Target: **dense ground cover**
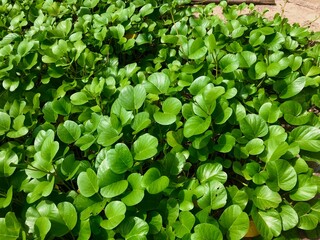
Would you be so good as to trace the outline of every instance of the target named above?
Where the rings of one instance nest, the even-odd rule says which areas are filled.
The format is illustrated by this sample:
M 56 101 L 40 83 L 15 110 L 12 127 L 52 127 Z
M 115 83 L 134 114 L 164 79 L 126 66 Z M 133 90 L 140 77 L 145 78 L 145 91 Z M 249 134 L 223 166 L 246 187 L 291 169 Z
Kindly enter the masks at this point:
M 311 238 L 319 237 L 320 202 L 318 197 L 320 181 L 308 164 L 320 160 L 320 90 L 320 35 L 297 25 L 290 25 L 277 14 L 273 20 L 267 20 L 250 5 L 229 6 L 222 1 L 224 19 L 211 14 L 216 5 L 196 6 L 186 5 L 188 1 L 164 1 L 140 0 L 131 1 L 91 0 L 78 1 L 24 0 L 15 2 L 2 0 L 0 10 L 0 234 L 2 239 L 90 239 L 224 239 L 241 239 L 248 233 L 250 225 L 255 225 L 262 239 L 293 239 L 298 237 L 302 230 Z M 244 15 L 239 14 L 245 9 L 250 13 Z

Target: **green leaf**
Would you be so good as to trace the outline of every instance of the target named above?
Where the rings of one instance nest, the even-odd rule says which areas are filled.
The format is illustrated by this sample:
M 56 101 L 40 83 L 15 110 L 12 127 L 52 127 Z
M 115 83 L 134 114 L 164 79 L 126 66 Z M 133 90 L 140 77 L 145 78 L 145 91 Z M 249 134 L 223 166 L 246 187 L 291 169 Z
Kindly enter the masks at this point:
M 147 3 L 149 4 L 144 5 L 140 10 L 139 12 L 142 17 L 144 17 L 151 14 L 152 12 L 153 14 L 154 9 L 152 5 L 153 4 Z
M 12 175 L 16 169 L 17 168 L 10 165 L 12 164 L 18 164 L 19 159 L 18 158 L 17 154 L 15 153 L 11 150 L 4 150 L 0 151 L 0 176 L 3 177 L 8 177 Z
M 245 236 L 248 231 L 249 227 L 249 219 L 248 215 L 244 212 L 242 210 L 240 206 L 236 205 L 232 205 L 227 208 L 224 211 L 221 215 L 219 219 L 219 223 L 222 227 L 223 231 L 226 235 L 228 239 L 241 239 Z
M 194 233 L 191 236 L 191 240 L 202 240 L 206 239 L 207 240 L 223 240 L 223 236 L 219 228 L 212 224 L 206 223 L 201 223 L 197 225 L 196 225 L 194 229 Z
M 295 74 L 291 74 L 293 75 L 288 75 L 290 76 L 284 79 L 285 80 L 276 81 L 273 87 L 274 87 L 274 90 L 279 94 L 280 98 L 285 99 L 292 97 L 300 93 L 305 86 L 306 82 L 306 77 L 298 77 L 297 79 Z
M 217 163 L 204 163 L 206 164 L 202 164 L 197 170 L 196 175 L 202 185 L 203 184 L 209 182 L 213 180 L 219 181 L 221 183 L 225 183 L 227 179 L 227 174 L 223 171 L 223 167 L 221 164 Z
M 83 92 L 77 92 L 73 94 L 70 97 L 71 103 L 74 105 L 82 105 L 88 102 L 88 98 L 86 94 Z
M 180 111 L 182 107 L 182 105 L 179 99 L 172 97 L 168 97 L 162 104 L 162 108 L 163 112 L 157 111 L 159 112 L 155 112 L 154 117 L 155 121 L 160 124 L 163 125 L 169 125 L 175 122 L 177 118 L 177 116 Z
M 202 38 L 197 38 L 194 40 L 191 39 L 188 43 L 188 58 L 191 59 L 196 60 L 194 59 L 199 59 L 203 57 L 204 57 L 207 52 L 207 49 Z
M 186 160 L 185 155 L 184 157 L 183 153 L 176 153 L 175 155 L 171 153 L 167 153 L 165 157 L 161 162 L 165 172 L 169 175 L 178 175 L 182 172 L 184 165 L 185 167 Z
M 119 201 L 113 201 L 109 203 L 108 204 L 105 209 L 105 214 L 107 218 L 107 220 L 103 220 L 100 224 L 102 228 L 109 230 L 113 229 L 119 225 L 125 218 L 126 209 L 126 205 L 123 203 Z
M 122 107 L 123 107 L 127 110 L 138 110 L 143 104 L 146 98 L 146 91 L 144 87 L 140 84 L 139 84 L 134 87 L 133 87 L 130 85 L 124 87 L 120 92 L 119 97 L 119 101 Z
M 272 209 L 267 211 L 259 211 L 255 209 L 252 213 L 252 217 L 256 226 L 262 237 L 266 239 L 272 239 L 275 237 L 279 236 L 282 230 L 281 219 L 279 214 L 276 210 Z
M 212 210 L 215 210 L 224 207 L 226 203 L 227 199 L 227 193 L 225 188 L 222 183 L 219 182 L 215 180 L 213 180 L 203 185 L 202 185 L 198 187 L 204 195 L 202 197 L 198 199 L 198 204 L 201 209 L 205 209 L 205 208 L 210 206 Z
M 21 225 L 16 217 L 14 212 L 13 212 L 10 211 L 6 213 L 5 218 L 0 218 L 0 237 L 9 240 L 14 240 L 19 239 L 21 230 Z
M 209 83 L 211 79 L 207 76 L 201 76 L 197 78 L 193 81 L 192 82 L 189 88 L 188 89 L 191 94 L 195 96 L 196 95 L 205 87 Z
M 82 136 L 75 142 L 75 145 L 79 147 L 81 151 L 84 151 L 90 148 L 91 145 L 92 147 L 92 144 L 96 141 L 96 137 L 90 134 L 86 134 Z
M 122 237 L 123 237 L 127 240 L 145 240 L 147 239 L 146 236 L 149 231 L 149 225 L 143 220 L 137 217 L 128 217 L 121 223 L 118 229 Z
M 77 183 L 81 194 L 86 197 L 90 197 L 92 196 L 99 191 L 98 180 L 96 173 L 91 169 L 90 168 L 85 171 L 87 172 L 81 172 L 78 177 L 77 179 Z
M 63 221 L 67 227 L 70 231 L 76 226 L 77 220 L 77 212 L 74 206 L 69 202 L 60 202 L 57 206 L 60 215 Z
M 158 111 L 159 112 L 155 112 L 155 114 L 153 116 L 156 122 L 162 125 L 170 125 L 177 121 L 177 116 L 174 114 L 169 113 L 165 113 Z
M 284 231 L 286 231 L 291 229 L 298 225 L 299 219 L 297 212 L 289 205 L 283 205 L 280 207 L 281 211 L 279 212 L 281 219 L 282 223 L 282 227 Z
M 280 109 L 277 104 L 269 102 L 265 102 L 260 108 L 259 111 L 259 116 L 261 116 L 266 122 L 271 123 L 275 123 L 282 115 Z
M 142 181 L 143 177 L 139 174 L 137 173 L 133 173 L 128 176 L 127 180 L 131 186 L 132 190 L 125 196 L 121 199 L 123 203 L 124 203 L 128 206 L 133 206 L 141 202 L 144 196 L 144 189 L 142 186 Z
M 2 135 L 6 132 L 10 130 L 11 120 L 10 116 L 6 113 L 4 112 L 0 112 L 0 135 Z
M 297 175 L 293 167 L 285 160 L 279 159 L 280 160 L 276 160 L 267 162 L 266 167 L 269 177 L 267 181 L 267 185 L 272 189 L 276 191 L 280 191 L 278 190 L 281 189 L 285 191 L 289 191 L 293 189 L 297 182 Z
M 210 116 L 208 117 L 204 120 L 198 116 L 192 116 L 191 118 L 187 119 L 184 126 L 183 133 L 186 138 L 189 138 L 195 135 L 198 135 L 204 133 L 209 127 L 211 123 L 211 118 Z
M 280 64 L 277 62 L 273 62 L 267 66 L 267 73 L 269 77 L 273 77 L 277 76 L 282 69 L 281 68 Z
M 42 216 L 38 218 L 37 218 L 35 222 L 35 234 L 40 237 L 41 240 L 44 240 L 49 231 L 50 231 L 51 227 L 51 223 L 48 217 Z
M 242 210 L 245 208 L 248 202 L 248 197 L 247 193 L 243 190 L 239 190 L 234 184 L 233 186 L 227 187 L 228 197 L 232 204 L 240 206 Z
M 239 53 L 237 53 L 237 57 L 239 62 L 239 67 L 242 68 L 248 68 L 252 66 L 257 60 L 257 57 L 255 53 L 253 52 L 247 51 L 243 51 Z
M 112 149 L 107 152 L 107 161 L 109 162 L 111 170 L 115 173 L 120 174 L 125 172 L 130 168 L 133 166 L 133 158 L 129 149 L 126 145 L 122 143 L 119 143 L 115 145 L 115 149 Z
M 106 198 L 112 198 L 120 195 L 127 189 L 128 185 L 128 181 L 126 180 L 122 180 L 114 182 L 111 183 L 106 186 L 102 187 L 100 191 L 101 195 Z
M 289 147 L 288 143 L 283 141 L 279 141 L 281 140 L 280 136 L 275 136 L 266 141 L 265 142 L 266 147 L 264 151 L 260 156 L 261 160 L 262 160 L 265 162 L 267 162 L 273 160 L 277 160 L 282 156 L 288 151 Z
M 311 126 L 299 126 L 292 130 L 289 135 L 289 143 L 295 142 L 299 144 L 300 149 L 305 150 L 312 152 L 318 152 L 320 148 L 320 131 L 318 128 Z
M 147 133 L 141 135 L 133 144 L 134 159 L 139 161 L 148 159 L 152 157 L 157 154 L 158 140 L 158 139 L 151 135 Z
M 207 37 L 206 42 L 206 43 L 209 53 L 214 53 L 214 52 L 216 49 L 216 39 L 214 35 L 215 34 L 211 34 Z
M 136 130 L 132 133 L 135 134 L 136 134 L 146 128 L 151 124 L 151 121 L 149 117 L 149 113 L 147 112 L 140 112 L 134 116 L 134 119 L 131 125 L 132 129 Z
M 240 126 L 240 129 L 245 136 L 250 139 L 260 137 L 264 137 L 268 132 L 268 127 L 264 119 L 258 115 L 254 114 L 249 114 L 239 122 Z
M 231 151 L 235 145 L 236 140 L 232 135 L 228 134 L 222 134 L 218 139 L 217 145 L 216 143 L 214 146 L 214 150 L 219 151 L 217 152 L 227 153 Z
M 264 41 L 265 39 L 265 35 L 263 35 L 260 31 L 254 30 L 250 32 L 249 43 L 254 47 L 261 45 Z
M 57 134 L 61 141 L 68 144 L 72 143 L 78 140 L 81 134 L 81 129 L 79 125 L 75 122 L 70 120 L 68 120 L 61 124 L 59 125 L 57 129 Z
M 83 6 L 89 8 L 94 8 L 99 2 L 99 0 L 86 0 L 83 2 Z
M 314 180 L 314 178 L 306 174 L 299 174 L 298 176 L 298 180 L 297 185 L 290 193 L 290 198 L 295 201 L 307 201 L 313 198 L 314 198 L 317 193 L 317 186 Z
M 276 192 L 272 191 L 269 187 L 264 185 L 265 186 L 262 186 L 256 187 L 255 192 L 254 190 L 253 201 L 255 206 L 260 209 L 265 210 L 271 208 L 276 208 L 282 201 L 282 199 L 278 192 Z
M 21 56 L 19 57 L 23 57 L 28 54 L 31 49 L 32 49 L 34 45 L 34 41 L 29 41 L 25 39 L 21 42 L 20 43 L 17 48 L 17 53 Z
M 220 59 L 219 63 L 221 68 L 224 73 L 229 73 L 234 71 L 238 69 L 240 65 L 237 55 L 229 54 L 227 54 Z
M 150 168 L 144 175 L 142 181 L 142 186 L 145 187 L 150 194 L 156 194 L 161 192 L 167 188 L 169 184 L 169 178 L 165 176 L 161 176 L 161 175 L 160 171 L 156 168 Z
M 263 140 L 262 140 L 258 138 L 253 138 L 255 139 L 252 139 L 247 143 L 245 147 L 247 151 L 250 155 L 258 155 L 263 152 L 263 151 L 265 148 Z
M 0 200 L 0 208 L 5 208 L 9 206 L 12 200 L 13 194 L 13 186 L 11 185 L 10 187 L 4 196 L 5 197 L 1 197 Z
M 52 102 L 52 109 L 53 109 L 55 113 L 65 116 L 68 116 L 70 114 L 71 110 L 71 104 L 65 98 L 61 98 L 58 100 L 56 100 Z
M 166 74 L 161 72 L 157 72 L 152 74 L 148 77 L 148 81 L 144 82 L 144 84 L 145 88 L 148 93 L 159 94 L 163 94 L 167 93 L 168 90 L 171 83 L 169 76 Z
M 193 227 L 195 222 L 195 218 L 193 214 L 190 212 L 181 212 L 179 215 L 179 221 L 175 222 L 173 225 L 173 227 L 177 237 L 182 238 L 183 238 L 183 236 L 191 232 L 191 230 Z

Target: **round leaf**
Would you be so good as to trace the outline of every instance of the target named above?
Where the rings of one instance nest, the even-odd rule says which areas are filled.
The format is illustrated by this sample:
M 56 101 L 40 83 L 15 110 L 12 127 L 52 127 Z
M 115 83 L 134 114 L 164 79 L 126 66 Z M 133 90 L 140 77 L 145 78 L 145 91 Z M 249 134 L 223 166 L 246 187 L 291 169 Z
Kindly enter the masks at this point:
M 245 136 L 250 139 L 260 137 L 267 135 L 268 131 L 268 127 L 264 119 L 259 116 L 255 114 L 249 114 L 239 122 L 240 126 L 240 129 Z
M 130 168 L 132 167 L 133 163 L 133 159 L 130 151 L 126 145 L 122 143 L 118 143 L 117 145 L 116 143 L 115 149 L 112 149 L 107 152 L 107 159 L 110 165 L 111 170 L 115 173 L 120 174 L 125 172 Z
M 200 180 L 201 184 L 215 180 L 220 182 L 224 184 L 227 179 L 227 175 L 223 170 L 223 168 L 221 164 L 217 163 L 205 163 L 198 167 L 196 174 L 197 178 Z
M 239 61 L 237 56 L 232 54 L 228 54 L 221 58 L 219 63 L 221 68 L 224 73 L 229 73 L 235 71 L 240 66 Z
M 57 134 L 61 141 L 68 144 L 72 143 L 78 140 L 81 134 L 81 129 L 79 125 L 75 122 L 70 120 L 68 120 L 61 124 L 59 125 L 57 129 Z
M 140 108 L 143 104 L 146 98 L 146 91 L 144 87 L 140 84 L 139 84 L 134 87 L 130 85 L 125 86 L 121 91 L 119 95 L 119 101 L 122 107 L 123 107 L 127 110 L 136 110 Z
M 255 139 L 251 139 L 246 145 L 246 148 L 247 152 L 251 155 L 257 155 L 263 152 L 264 148 L 265 148 L 263 140 L 258 138 L 253 138 Z
M 201 223 L 197 225 L 196 225 L 194 229 L 194 233 L 191 236 L 191 240 L 205 240 L 203 239 L 210 240 L 223 240 L 223 236 L 221 232 L 215 225 L 207 223 Z
M 168 90 L 171 82 L 170 81 L 169 76 L 164 73 L 160 72 L 158 72 L 150 75 L 147 82 L 144 82 L 145 88 L 146 86 L 146 91 L 150 93 L 157 94 L 167 93 Z
M 57 207 L 58 209 L 61 217 L 66 225 L 70 231 L 74 228 L 77 222 L 77 213 L 75 208 L 72 203 L 66 202 L 62 202 L 57 205 Z
M 272 209 L 265 212 L 263 211 L 259 211 L 255 210 L 252 212 L 252 216 L 255 224 L 258 230 L 262 236 L 266 239 L 272 239 L 275 237 L 279 236 L 282 230 L 282 226 L 280 216 L 278 212 L 276 210 Z
M 185 122 L 185 123 L 183 132 L 185 137 L 188 138 L 192 137 L 192 136 L 201 134 L 205 132 L 209 127 L 211 123 L 211 118 L 210 116 L 208 117 L 204 120 L 198 116 L 194 116 L 190 118 Z
M 242 210 L 240 206 L 236 205 L 232 205 L 227 208 L 226 208 L 222 214 L 219 219 L 219 222 L 222 227 L 224 232 L 225 232 L 228 239 L 241 239 L 245 236 L 248 231 L 249 225 L 249 219 L 248 215 L 244 212 Z
M 149 225 L 143 220 L 137 217 L 128 217 L 121 223 L 118 229 L 122 237 L 123 236 L 125 239 L 130 240 L 140 240 L 146 239 L 146 236 L 149 231 Z
M 161 176 L 161 175 L 160 171 L 156 168 L 150 168 L 144 175 L 142 181 L 142 186 L 145 187 L 150 194 L 156 194 L 161 192 L 168 187 L 169 183 L 169 178 L 165 176 Z
M 289 205 L 282 205 L 281 207 L 281 211 L 279 212 L 281 219 L 282 223 L 282 227 L 284 231 L 285 231 L 289 230 L 293 228 L 298 224 L 299 220 L 299 218 L 297 212 Z
M 107 220 L 103 220 L 100 224 L 104 229 L 110 230 L 115 228 L 116 227 L 124 220 L 126 211 L 126 205 L 120 201 L 112 201 L 106 206 L 105 210 L 105 214 L 107 218 Z
M 226 205 L 227 197 L 227 193 L 225 188 L 222 183 L 219 182 L 215 180 L 214 180 L 202 186 L 201 184 L 200 188 L 203 192 L 203 196 L 202 197 L 198 199 L 198 204 L 200 208 L 205 209 L 205 208 L 210 206 L 213 210 L 221 208 Z
M 191 39 L 188 43 L 188 58 L 191 59 L 199 59 L 203 57 L 204 57 L 207 52 L 207 49 L 202 38 L 196 38 L 193 42 Z
M 297 185 L 290 193 L 290 198 L 295 201 L 307 201 L 313 198 L 314 198 L 317 193 L 317 186 L 313 178 L 306 174 L 299 174 L 298 176 L 298 180 Z
M 274 208 L 278 207 L 279 203 L 281 203 L 282 199 L 278 192 L 275 192 L 271 190 L 268 186 L 260 186 L 255 189 L 253 199 L 254 205 L 260 209 L 265 210 L 270 208 Z
M 280 160 L 269 161 L 266 166 L 267 171 L 269 175 L 269 177 L 267 181 L 267 185 L 272 189 L 279 192 L 279 188 L 285 191 L 289 191 L 294 188 L 297 182 L 297 175 L 293 167 L 285 160 L 279 159 Z
M 79 188 L 81 194 L 86 197 L 90 197 L 97 193 L 99 189 L 97 176 L 95 172 L 91 169 L 90 168 L 85 171 L 87 172 L 81 172 L 78 177 L 77 180 L 77 184 Z
M 147 133 L 141 135 L 133 144 L 134 160 L 144 160 L 148 159 L 152 157 L 157 153 L 158 141 L 155 137 Z
M 46 235 L 47 235 L 51 228 L 51 224 L 50 220 L 46 217 L 44 216 L 42 216 L 36 219 L 34 229 L 35 227 L 35 234 L 39 236 L 41 240 L 42 239 L 45 239 Z

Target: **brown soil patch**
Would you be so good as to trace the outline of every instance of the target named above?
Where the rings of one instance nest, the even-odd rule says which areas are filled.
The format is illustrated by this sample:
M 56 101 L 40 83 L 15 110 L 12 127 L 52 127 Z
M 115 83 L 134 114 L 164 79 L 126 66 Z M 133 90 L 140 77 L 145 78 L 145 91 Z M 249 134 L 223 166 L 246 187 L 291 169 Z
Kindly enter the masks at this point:
M 316 31 L 320 31 L 320 0 L 275 0 L 276 5 L 257 5 L 256 8 L 260 11 L 264 11 L 262 10 L 266 9 L 270 10 L 266 14 L 267 18 L 271 18 L 277 13 L 283 14 L 283 17 L 287 18 L 291 24 L 295 23 L 299 23 L 300 26 L 306 27 L 310 27 L 311 30 Z

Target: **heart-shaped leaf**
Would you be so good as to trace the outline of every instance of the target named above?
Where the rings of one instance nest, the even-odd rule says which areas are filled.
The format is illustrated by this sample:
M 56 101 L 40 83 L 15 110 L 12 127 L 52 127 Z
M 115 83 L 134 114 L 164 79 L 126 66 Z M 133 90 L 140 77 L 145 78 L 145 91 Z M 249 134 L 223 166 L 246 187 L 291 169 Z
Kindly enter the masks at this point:
M 149 231 L 149 225 L 143 220 L 137 217 L 128 217 L 120 224 L 119 229 L 118 227 L 120 233 L 125 239 L 130 240 L 146 239 L 146 236 Z
M 133 87 L 130 85 L 124 87 L 121 91 L 119 95 L 119 101 L 122 107 L 123 107 L 127 110 L 136 110 L 140 108 L 143 104 L 146 98 L 146 91 L 144 87 L 140 84 L 139 84 L 134 87 Z
M 78 140 L 81 135 L 81 129 L 79 125 L 75 122 L 70 120 L 68 120 L 61 124 L 59 125 L 57 129 L 57 134 L 61 141 L 68 144 L 72 143 Z
M 107 218 L 107 220 L 103 220 L 100 224 L 102 228 L 109 230 L 113 229 L 119 225 L 125 218 L 126 209 L 126 205 L 120 201 L 113 201 L 109 203 L 108 204 L 105 209 L 105 214 Z
M 134 160 L 139 160 L 139 161 L 148 159 L 152 157 L 157 153 L 158 141 L 155 137 L 147 133 L 146 133 L 142 135 L 133 143 Z
M 81 172 L 78 177 L 77 179 L 77 183 L 80 191 L 82 195 L 86 197 L 90 197 L 97 193 L 99 189 L 98 183 L 98 179 L 96 173 L 90 168 L 85 171 L 87 172 Z
M 145 187 L 150 194 L 156 194 L 161 192 L 168 187 L 169 183 L 169 178 L 165 176 L 161 176 L 161 175 L 160 171 L 156 168 L 150 168 L 144 175 L 142 181 L 142 186 Z
M 115 149 L 112 149 L 107 152 L 107 161 L 109 162 L 111 170 L 116 173 L 119 174 L 126 172 L 128 169 L 132 167 L 133 163 L 133 158 L 129 149 L 126 145 L 122 143 L 118 143 L 117 145 L 116 143 Z

